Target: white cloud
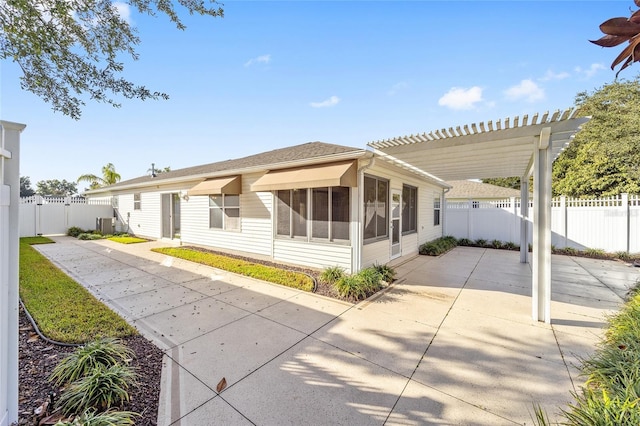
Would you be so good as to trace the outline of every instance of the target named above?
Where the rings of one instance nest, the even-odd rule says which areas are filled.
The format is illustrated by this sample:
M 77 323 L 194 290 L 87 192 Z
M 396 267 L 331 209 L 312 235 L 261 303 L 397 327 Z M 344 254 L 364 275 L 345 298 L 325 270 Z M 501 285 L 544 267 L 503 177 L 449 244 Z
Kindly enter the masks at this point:
M 482 96 L 483 89 L 478 86 L 474 86 L 467 89 L 463 88 L 453 87 L 444 95 L 438 100 L 438 104 L 455 110 L 459 110 L 472 109 L 476 103 L 483 101 Z
M 540 88 L 537 84 L 530 79 L 526 79 L 521 81 L 520 83 L 516 85 L 511 87 L 504 92 L 508 99 L 514 101 L 523 99 L 528 102 L 534 102 L 545 98 L 545 94 L 544 89 Z
M 118 14 L 126 23 L 131 24 L 131 15 L 130 8 L 129 4 L 128 4 L 121 2 L 115 2 L 111 5 L 116 11 Z
M 579 66 L 575 68 L 575 71 L 579 74 L 583 75 L 585 77 L 584 78 L 588 79 L 592 77 L 600 70 L 606 69 L 607 68 L 603 65 L 599 63 L 595 63 L 590 65 L 591 66 L 587 69 L 583 69 Z
M 403 81 L 404 82 L 399 82 L 393 85 L 389 91 L 388 92 L 388 96 L 393 96 L 397 94 L 398 92 L 406 89 L 410 87 L 408 83 Z
M 270 54 L 266 54 L 251 59 L 244 64 L 245 67 L 248 67 L 254 64 L 266 64 L 270 63 L 271 59 L 271 55 Z
M 340 98 L 336 96 L 331 96 L 331 97 L 321 102 L 312 102 L 311 101 L 310 106 L 316 108 L 331 107 L 336 105 L 340 102 Z
M 547 70 L 547 71 L 543 77 L 539 78 L 540 81 L 561 80 L 568 78 L 571 75 L 567 72 L 562 72 L 556 73 L 551 70 Z

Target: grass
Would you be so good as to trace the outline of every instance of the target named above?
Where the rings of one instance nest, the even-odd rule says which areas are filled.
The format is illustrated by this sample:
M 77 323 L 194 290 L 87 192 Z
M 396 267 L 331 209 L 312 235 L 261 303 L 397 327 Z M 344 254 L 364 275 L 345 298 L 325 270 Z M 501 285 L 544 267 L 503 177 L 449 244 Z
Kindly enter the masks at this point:
M 123 244 L 133 244 L 138 243 L 147 242 L 148 240 L 142 238 L 130 236 L 123 235 L 121 236 L 116 236 L 108 237 L 107 239 L 111 241 L 117 242 Z
M 243 275 L 262 280 L 310 292 L 313 291 L 314 285 L 313 279 L 309 276 L 302 273 L 284 270 L 276 267 L 268 266 L 207 252 L 177 247 L 179 248 L 157 248 L 151 250 L 156 252 L 202 264 Z
M 91 293 L 60 270 L 30 245 L 46 243 L 48 239 L 41 237 L 30 237 L 20 239 L 20 261 L 19 274 L 20 296 L 27 309 L 44 335 L 51 339 L 67 343 L 84 343 L 106 337 L 124 337 L 136 334 L 136 330 L 114 312 L 94 297 Z

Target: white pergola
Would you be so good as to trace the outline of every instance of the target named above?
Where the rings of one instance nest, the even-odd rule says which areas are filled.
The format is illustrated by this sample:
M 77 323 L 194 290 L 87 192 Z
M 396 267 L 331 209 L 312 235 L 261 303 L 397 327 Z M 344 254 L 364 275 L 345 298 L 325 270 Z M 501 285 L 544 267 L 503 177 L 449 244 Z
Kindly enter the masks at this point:
M 529 178 L 533 174 L 533 232 L 532 281 L 532 316 L 535 321 L 550 323 L 551 280 L 551 167 L 553 162 L 589 118 L 577 117 L 578 109 L 568 109 L 563 112 L 557 111 L 552 114 L 534 115 L 530 120 L 528 115 L 500 121 L 467 125 L 420 134 L 399 137 L 367 143 L 375 152 L 398 166 L 430 174 L 442 180 L 478 179 L 521 176 L 521 209 L 523 217 L 528 216 Z M 520 261 L 526 264 L 528 247 L 527 234 L 527 222 L 523 219 L 521 229 Z

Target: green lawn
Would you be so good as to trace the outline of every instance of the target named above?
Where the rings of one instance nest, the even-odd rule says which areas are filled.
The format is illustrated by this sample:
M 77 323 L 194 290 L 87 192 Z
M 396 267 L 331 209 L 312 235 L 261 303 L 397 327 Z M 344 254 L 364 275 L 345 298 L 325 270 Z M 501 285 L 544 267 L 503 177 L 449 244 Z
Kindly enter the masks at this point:
M 206 265 L 262 280 L 287 286 L 311 292 L 315 286 L 312 278 L 305 274 L 250 262 L 234 258 L 186 248 L 158 248 L 151 250 L 156 252 Z
M 53 242 L 45 237 L 30 237 L 20 239 L 20 261 L 19 274 L 20 296 L 27 309 L 44 335 L 54 340 L 69 343 L 84 343 L 104 337 L 123 337 L 136 334 L 137 331 L 113 311 L 95 298 L 91 293 L 60 270 L 30 245 Z

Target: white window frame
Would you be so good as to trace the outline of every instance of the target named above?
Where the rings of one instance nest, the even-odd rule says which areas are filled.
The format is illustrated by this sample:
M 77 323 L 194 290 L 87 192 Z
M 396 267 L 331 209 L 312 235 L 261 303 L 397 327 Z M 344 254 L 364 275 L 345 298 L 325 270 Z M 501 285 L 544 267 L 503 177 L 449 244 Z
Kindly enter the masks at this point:
M 136 210 L 141 210 L 141 193 L 139 192 L 133 194 L 133 209 Z
M 236 232 L 241 231 L 241 199 L 240 194 L 212 194 L 208 196 L 209 210 L 209 229 L 229 231 Z M 221 227 L 213 226 L 211 216 L 212 209 L 216 209 L 220 210 L 222 221 Z M 238 214 L 237 227 L 230 227 L 232 222 L 227 220 L 227 212 L 232 210 L 237 210 Z M 228 197 L 237 197 L 238 201 L 237 205 L 227 205 L 226 201 Z M 221 197 L 222 205 L 220 206 L 216 205 L 212 198 L 213 197 Z

